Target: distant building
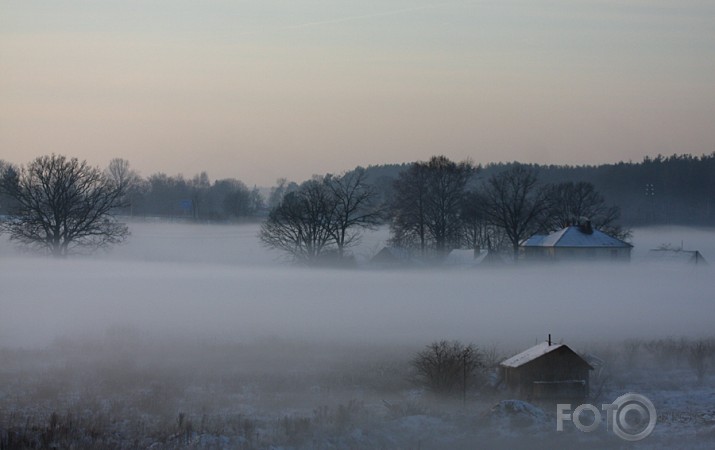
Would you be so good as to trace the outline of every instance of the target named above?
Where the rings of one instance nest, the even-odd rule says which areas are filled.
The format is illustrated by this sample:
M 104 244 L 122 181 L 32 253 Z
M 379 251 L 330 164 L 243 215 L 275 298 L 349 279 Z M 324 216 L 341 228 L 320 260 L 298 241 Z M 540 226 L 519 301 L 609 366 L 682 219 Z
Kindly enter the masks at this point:
M 500 368 L 503 383 L 523 398 L 529 400 L 552 400 L 556 399 L 571 400 L 581 400 L 588 397 L 590 388 L 589 381 L 590 371 L 594 369 L 588 362 L 564 344 L 553 344 L 549 340 L 528 349 L 502 362 Z
M 446 256 L 443 262 L 445 265 L 453 267 L 471 267 L 476 266 L 482 263 L 489 253 L 488 250 L 472 249 L 452 249 Z
M 385 246 L 371 259 L 371 263 L 389 266 L 403 266 L 411 264 L 412 260 L 410 251 L 400 247 L 393 247 Z
M 587 260 L 630 261 L 632 245 L 592 227 L 587 221 L 584 225 L 569 226 L 547 235 L 534 235 L 521 243 L 520 248 L 522 257 L 528 261 L 560 261 Z
M 447 254 L 443 261 L 443 264 L 450 267 L 461 267 L 465 268 L 474 267 L 490 267 L 504 265 L 508 263 L 503 256 L 496 252 L 483 249 L 454 249 Z
M 708 265 L 708 262 L 698 250 L 688 250 L 668 248 L 658 248 L 649 251 L 646 258 L 648 262 L 666 265 L 681 265 L 704 266 Z

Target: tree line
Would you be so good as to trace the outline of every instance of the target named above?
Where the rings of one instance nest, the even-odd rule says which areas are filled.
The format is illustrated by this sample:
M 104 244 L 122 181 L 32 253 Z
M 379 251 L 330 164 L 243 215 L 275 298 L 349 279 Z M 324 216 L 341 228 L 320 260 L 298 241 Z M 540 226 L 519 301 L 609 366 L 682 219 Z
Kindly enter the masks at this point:
M 589 182 L 542 183 L 539 179 L 538 170 L 530 166 L 514 164 L 484 180 L 479 178 L 482 168 L 469 161 L 455 162 L 444 156 L 434 156 L 429 161 L 411 163 L 392 181 L 390 193 L 386 195 L 367 182 L 367 171 L 361 168 L 336 176 L 317 177 L 296 186 L 279 199 L 262 226 L 259 237 L 266 246 L 280 250 L 302 263 L 315 263 L 321 261 L 344 261 L 347 249 L 358 242 L 362 231 L 383 223 L 389 223 L 391 245 L 419 252 L 423 258 L 439 259 L 454 248 L 487 249 L 494 251 L 509 251 L 516 257 L 521 242 L 537 232 L 547 233 L 585 219 L 596 227 L 622 238 L 628 238 L 628 231 L 618 226 L 619 208 L 606 204 L 604 197 Z
M 612 164 L 572 166 L 568 165 L 525 165 L 538 172 L 540 182 L 550 184 L 557 184 L 565 182 L 584 182 L 592 184 L 608 204 L 620 208 L 621 222 L 630 226 L 673 224 L 715 226 L 715 153 L 697 156 L 687 154 L 666 156 L 646 157 L 640 162 L 620 162 Z M 382 196 L 389 198 L 393 193 L 392 183 L 410 164 L 392 164 L 366 167 L 368 179 Z M 515 165 L 524 165 L 519 163 L 492 163 L 481 167 L 477 178 L 484 180 Z
M 547 233 L 587 217 L 595 227 L 621 238 L 628 238 L 628 230 L 619 224 L 638 225 L 689 218 L 688 224 L 714 224 L 715 216 L 715 153 L 703 157 L 681 156 L 646 158 L 643 162 L 596 166 L 538 166 L 515 163 L 481 166 L 469 161 L 455 162 L 442 155 L 409 164 L 360 168 L 342 174 L 317 176 L 300 184 L 280 178 L 265 201 L 256 187 L 250 189 L 238 179 L 228 178 L 211 182 L 204 171 L 189 179 L 157 173 L 143 179 L 124 159 L 113 159 L 106 169 L 92 167 L 83 161 L 58 155 L 38 157 L 26 166 L 18 167 L 0 160 L 0 230 L 9 234 L 12 239 L 29 246 L 48 249 L 52 254 L 65 255 L 73 249 L 104 247 L 124 240 L 129 230 L 115 219 L 116 215 L 174 217 L 206 221 L 238 220 L 251 217 L 265 218 L 258 238 L 267 246 L 282 251 L 300 263 L 350 261 L 350 248 L 358 243 L 363 231 L 382 224 L 389 224 L 391 245 L 414 250 L 425 257 L 437 259 L 455 247 L 517 252 L 520 243 L 534 233 Z
M 91 166 L 85 161 L 54 154 L 36 158 L 25 166 L 16 166 L 0 160 L 0 231 L 9 235 L 10 239 L 30 248 L 45 251 L 60 258 L 71 253 L 94 250 L 122 242 L 129 234 L 128 226 L 116 219 L 120 215 L 164 217 L 181 217 L 196 220 L 235 220 L 259 215 L 265 205 L 257 188 L 249 189 L 240 180 L 224 179 L 211 183 L 205 171 L 187 180 L 180 176 L 172 177 L 159 172 L 145 179 L 132 169 L 128 161 L 120 158 L 113 159 L 106 169 Z
M 333 175 L 317 176 L 299 185 L 293 185 L 286 188 L 281 184 L 271 193 L 271 199 L 275 204 L 261 228 L 259 238 L 268 247 L 281 250 L 299 262 L 306 263 L 314 263 L 323 260 L 346 262 L 346 250 L 359 242 L 361 229 L 372 228 L 382 222 L 383 216 L 382 205 L 376 202 L 376 191 L 365 182 L 365 171 L 359 168 L 353 171 L 337 176 Z
M 124 186 L 124 202 L 120 205 L 115 205 L 114 212 L 119 215 L 142 217 L 157 217 L 175 219 L 181 218 L 202 221 L 227 221 L 247 219 L 265 214 L 265 202 L 257 187 L 249 188 L 240 179 L 228 178 L 211 181 L 206 172 L 201 172 L 188 179 L 180 174 L 173 176 L 160 172 L 152 174 L 145 178 L 132 169 L 128 160 L 117 158 L 112 160 L 106 169 L 102 170 L 108 177 Z M 13 204 L 12 196 L 0 192 L 0 214 L 8 214 Z M 21 172 L 21 168 L 0 160 L 0 173 L 10 172 L 15 173 Z M 37 159 L 30 164 L 38 164 Z

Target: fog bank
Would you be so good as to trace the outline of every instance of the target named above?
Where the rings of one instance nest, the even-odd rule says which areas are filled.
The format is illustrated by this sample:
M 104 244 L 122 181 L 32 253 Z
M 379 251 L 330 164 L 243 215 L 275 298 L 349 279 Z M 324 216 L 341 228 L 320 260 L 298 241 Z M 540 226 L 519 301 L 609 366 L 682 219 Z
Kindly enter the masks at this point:
M 245 340 L 269 337 L 336 342 L 422 344 L 435 339 L 459 339 L 484 344 L 498 344 L 503 348 L 519 348 L 544 338 L 548 334 L 571 343 L 614 340 L 633 337 L 694 336 L 710 332 L 715 311 L 712 269 L 696 270 L 685 267 L 657 267 L 636 263 L 613 266 L 583 265 L 503 268 L 486 270 L 418 270 L 408 271 L 300 269 L 275 263 L 263 253 L 261 264 L 211 264 L 205 261 L 175 263 L 162 261 L 163 257 L 132 260 L 121 254 L 115 257 L 56 260 L 33 257 L 0 257 L 0 283 L 2 290 L 0 325 L 0 346 L 43 346 L 59 336 L 97 334 L 111 327 L 131 327 L 146 333 Z M 201 248 L 193 249 L 184 239 L 179 245 L 187 255 L 201 255 Z

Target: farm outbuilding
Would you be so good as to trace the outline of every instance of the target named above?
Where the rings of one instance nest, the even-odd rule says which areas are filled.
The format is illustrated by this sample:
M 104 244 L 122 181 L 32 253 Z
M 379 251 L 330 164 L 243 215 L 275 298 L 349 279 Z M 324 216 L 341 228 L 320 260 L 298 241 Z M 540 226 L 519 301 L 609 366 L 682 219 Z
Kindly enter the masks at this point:
M 684 250 L 680 248 L 675 249 L 671 248 L 660 248 L 648 251 L 647 262 L 668 265 L 674 265 L 707 266 L 708 262 L 698 250 Z
M 590 371 L 594 369 L 590 364 L 565 344 L 553 344 L 550 340 L 534 346 L 502 362 L 500 368 L 503 383 L 520 396 L 528 400 L 580 400 L 588 397 L 590 387 L 589 383 Z
M 489 253 L 488 250 L 481 249 L 454 249 L 447 254 L 443 262 L 444 265 L 454 267 L 475 267 L 480 265 L 485 260 Z
M 399 247 L 391 247 L 387 246 L 382 248 L 379 252 L 372 257 L 371 263 L 386 266 L 404 266 L 409 265 L 413 262 L 411 252 L 407 249 Z

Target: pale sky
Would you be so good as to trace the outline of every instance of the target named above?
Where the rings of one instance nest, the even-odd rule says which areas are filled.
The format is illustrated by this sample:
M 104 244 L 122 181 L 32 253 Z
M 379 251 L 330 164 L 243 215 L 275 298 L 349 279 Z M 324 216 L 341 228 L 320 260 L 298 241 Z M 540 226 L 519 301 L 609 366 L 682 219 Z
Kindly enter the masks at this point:
M 505 161 L 569 164 L 639 161 L 646 155 L 681 153 L 701 154 L 715 152 L 715 3 L 711 0 L 496 0 L 492 1 L 428 0 L 45 0 L 0 0 L 0 158 L 19 164 L 53 152 L 88 160 L 93 165 L 105 166 L 112 157 L 126 158 L 144 177 L 158 171 L 189 176 L 206 169 L 211 179 L 237 177 L 248 184 L 271 185 L 278 176 L 300 181 L 315 173 L 338 172 L 362 165 L 423 160 L 437 153 L 459 160 L 469 157 L 478 163 Z

